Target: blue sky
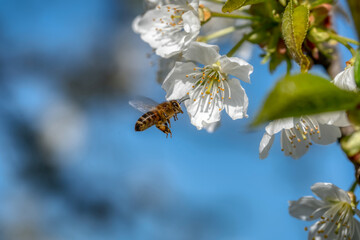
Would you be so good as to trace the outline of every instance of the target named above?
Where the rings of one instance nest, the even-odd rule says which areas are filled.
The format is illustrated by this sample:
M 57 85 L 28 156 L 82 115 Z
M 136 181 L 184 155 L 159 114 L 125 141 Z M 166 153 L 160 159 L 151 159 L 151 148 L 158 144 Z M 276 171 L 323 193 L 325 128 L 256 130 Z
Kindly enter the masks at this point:
M 161 102 L 166 94 L 156 82 L 156 66 L 152 66 L 146 56 L 151 50 L 131 29 L 131 20 L 142 11 L 129 0 L 119 5 L 114 1 L 18 1 L 4 1 L 0 10 L 0 27 L 5 48 L 1 51 L 5 62 L 1 77 L 5 83 L 0 86 L 3 93 L 0 102 L 3 117 L 0 121 L 1 136 L 0 189 L 3 204 L 0 208 L 0 227 L 7 229 L 4 236 L 14 236 L 10 226 L 27 226 L 35 231 L 39 239 L 169 239 L 249 239 L 306 239 L 307 235 L 303 228 L 310 225 L 288 215 L 288 201 L 312 194 L 309 187 L 316 182 L 331 182 L 347 190 L 352 183 L 354 170 L 336 143 L 326 146 L 313 146 L 305 156 L 298 160 L 285 157 L 280 150 L 279 137 L 275 142 L 266 161 L 258 159 L 258 146 L 264 130 L 260 128 L 250 132 L 247 127 L 270 89 L 285 70 L 284 64 L 271 76 L 267 71 L 268 66 L 260 64 L 260 49 L 255 47 L 250 63 L 255 67 L 251 78 L 252 84 L 242 84 L 249 97 L 249 119 L 233 121 L 224 113 L 221 126 L 213 135 L 192 126 L 186 113 L 179 116 L 179 121 L 172 124 L 173 139 L 166 139 L 164 134 L 155 128 L 142 132 L 134 132 L 134 124 L 141 114 L 127 104 L 130 98 L 137 95 L 143 95 Z M 104 48 L 110 45 L 109 51 L 117 53 L 119 83 L 129 87 L 127 92 L 119 92 L 112 98 L 94 96 L 86 97 L 86 103 L 79 104 L 63 89 L 64 82 L 69 81 L 68 73 L 81 67 L 86 60 L 98 57 L 90 52 L 92 47 Z M 38 184 L 34 184 L 19 177 L 18 168 L 26 165 L 29 157 L 27 150 L 19 142 L 9 128 L 9 112 L 40 135 L 39 140 L 53 152 L 51 166 L 55 166 L 68 195 L 41 189 Z M 114 217 L 98 222 L 92 217 L 72 207 L 69 198 L 82 199 L 76 206 L 105 200 L 110 206 L 109 214 Z M 24 67 L 20 59 L 27 54 L 44 57 L 45 63 L 38 69 L 32 66 Z M 339 34 L 354 38 L 354 33 L 343 18 L 335 24 Z M 350 56 L 346 49 L 340 48 L 344 63 Z M 222 54 L 230 46 L 222 46 Z M 314 69 L 318 74 L 323 74 L 320 69 Z

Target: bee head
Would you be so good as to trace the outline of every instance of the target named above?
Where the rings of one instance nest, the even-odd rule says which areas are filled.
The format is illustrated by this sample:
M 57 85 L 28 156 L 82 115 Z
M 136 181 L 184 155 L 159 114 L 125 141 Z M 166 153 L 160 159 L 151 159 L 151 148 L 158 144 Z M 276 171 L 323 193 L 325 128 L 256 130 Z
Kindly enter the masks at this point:
M 176 111 L 177 112 L 183 113 L 183 112 L 180 105 L 177 100 L 173 100 L 169 102 L 173 105 L 172 106 Z

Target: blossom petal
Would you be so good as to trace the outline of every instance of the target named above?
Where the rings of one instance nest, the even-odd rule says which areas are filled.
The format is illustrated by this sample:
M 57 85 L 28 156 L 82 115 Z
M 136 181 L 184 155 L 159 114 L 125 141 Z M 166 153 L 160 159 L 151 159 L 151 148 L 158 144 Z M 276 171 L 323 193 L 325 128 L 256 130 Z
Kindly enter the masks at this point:
M 294 127 L 294 120 L 291 116 L 290 118 L 287 118 L 275 120 L 269 123 L 265 128 L 266 132 L 271 135 L 275 134 L 279 132 L 283 129 L 289 129 Z
M 197 11 L 199 6 L 199 0 L 189 0 L 191 1 L 185 0 L 190 3 L 187 3 L 192 7 L 193 7 L 195 11 Z
M 240 84 L 239 80 L 235 79 L 230 79 L 229 81 L 228 79 L 229 89 L 228 91 L 231 91 L 231 97 L 230 99 L 230 95 L 225 95 L 224 104 L 225 109 L 229 116 L 234 120 L 248 117 L 247 113 L 248 103 L 248 98 L 246 94 L 244 89 Z
M 341 137 L 341 132 L 339 127 L 331 125 L 327 125 L 319 124 L 320 137 L 318 134 L 312 134 L 311 137 L 312 141 L 319 144 L 324 145 L 330 144 L 337 141 L 337 139 Z
M 166 97 L 167 100 L 179 99 L 185 96 L 190 89 L 191 89 L 193 84 L 195 80 L 191 78 L 186 78 L 186 74 L 192 72 L 194 67 L 196 67 L 196 65 L 190 62 L 185 63 L 181 62 L 176 62 L 174 67 L 171 71 L 167 76 L 162 85 L 162 88 L 167 92 Z
M 140 22 L 142 18 L 141 16 L 138 16 L 133 20 L 132 24 L 132 28 L 135 33 L 140 34 L 141 32 L 141 28 L 139 26 L 139 22 Z
M 216 45 L 212 45 L 200 42 L 192 42 L 184 53 L 183 56 L 185 60 L 194 61 L 205 65 L 209 65 L 217 62 L 220 57 L 219 51 L 219 47 Z
M 351 201 L 347 193 L 333 184 L 329 183 L 325 183 L 319 182 L 320 183 L 315 183 L 311 188 L 311 189 L 313 193 L 324 201 L 340 201 L 344 202 L 351 203 Z
M 200 29 L 200 21 L 197 12 L 191 8 L 193 10 L 188 10 L 181 16 L 182 20 L 181 24 L 172 25 L 173 20 L 172 17 L 173 12 L 169 11 L 169 9 L 183 8 L 190 9 L 188 5 L 167 5 L 147 11 L 140 19 L 136 19 L 133 23 L 133 27 L 134 31 L 141 34 L 142 40 L 148 43 L 152 48 L 156 49 L 156 54 L 162 56 L 160 57 L 168 58 L 177 54 L 188 47 L 189 44 L 198 36 Z
M 262 139 L 260 143 L 259 150 L 259 155 L 260 159 L 265 159 L 268 155 L 268 153 L 274 141 L 275 137 L 274 135 L 269 135 L 269 134 L 265 132 Z
M 360 239 L 360 222 L 355 219 L 354 220 L 354 234 L 352 238 L 353 239 Z
M 348 126 L 350 125 L 350 122 L 349 122 L 345 111 L 338 111 L 334 112 L 331 112 L 308 116 L 309 118 L 313 118 L 320 123 L 323 124 L 333 125 L 341 127 Z
M 193 101 L 193 94 L 190 94 L 190 100 L 185 101 L 185 105 L 187 109 L 187 111 L 190 117 L 191 121 L 192 124 L 197 127 L 198 131 L 212 123 L 220 121 L 220 111 L 217 110 L 212 108 L 212 107 L 207 104 L 207 100 L 201 100 Z
M 336 75 L 336 76 L 334 79 L 334 84 L 340 88 L 343 88 L 341 89 L 352 91 L 357 89 L 356 84 L 354 78 L 354 68 L 353 66 L 349 68 L 348 68 Z
M 286 156 L 290 156 L 294 159 L 297 159 L 304 155 L 308 150 L 307 143 L 304 141 L 299 141 L 301 142 L 295 141 L 294 140 L 292 144 L 286 135 L 286 133 L 284 129 L 281 133 L 281 143 L 282 149 L 284 152 Z
M 158 61 L 157 80 L 158 83 L 162 84 L 167 76 L 171 71 L 174 67 L 176 62 L 179 61 L 181 61 L 182 57 L 182 56 L 180 53 L 169 58 L 159 58 Z
M 324 201 L 313 198 L 315 197 L 309 196 L 305 196 L 296 201 L 289 201 L 289 211 L 290 215 L 296 218 L 303 220 L 310 221 L 318 218 L 322 216 L 326 210 L 326 204 Z M 317 211 L 320 209 L 325 209 L 322 211 Z
M 220 125 L 220 121 L 216 122 L 210 123 L 204 123 L 204 127 L 208 133 L 213 133 L 215 131 L 219 128 L 221 124 Z
M 250 81 L 250 75 L 253 71 L 253 66 L 246 62 L 246 61 L 236 57 L 231 57 L 223 56 L 219 59 L 222 70 L 222 72 L 232 75 L 240 79 L 241 80 L 249 83 Z

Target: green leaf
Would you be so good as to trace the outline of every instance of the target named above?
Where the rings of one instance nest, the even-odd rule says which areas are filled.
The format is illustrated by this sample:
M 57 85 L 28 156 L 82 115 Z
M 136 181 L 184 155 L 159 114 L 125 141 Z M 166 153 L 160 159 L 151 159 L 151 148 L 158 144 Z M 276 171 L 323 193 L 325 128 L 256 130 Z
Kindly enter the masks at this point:
M 222 9 L 222 10 L 225 14 L 227 12 L 231 12 L 240 8 L 244 6 L 249 5 L 261 3 L 267 1 L 265 0 L 227 0 Z
M 303 54 L 302 49 L 302 45 L 304 40 L 306 36 L 309 25 L 309 10 L 306 6 L 302 5 L 294 8 L 293 0 L 290 0 L 284 12 L 282 22 L 282 32 L 285 42 L 290 54 L 295 61 L 300 65 L 302 72 L 306 72 L 309 69 L 310 63 L 309 59 Z
M 354 65 L 354 74 L 355 82 L 358 88 L 360 88 L 360 51 L 358 51 L 356 57 Z
M 354 109 L 359 102 L 360 104 L 360 96 L 356 93 L 340 89 L 326 79 L 318 76 L 305 73 L 294 75 L 287 75 L 277 83 L 266 99 L 261 110 L 251 125 L 255 126 L 265 122 L 277 119 L 289 117 L 298 117 L 303 115 L 307 115 L 342 110 Z

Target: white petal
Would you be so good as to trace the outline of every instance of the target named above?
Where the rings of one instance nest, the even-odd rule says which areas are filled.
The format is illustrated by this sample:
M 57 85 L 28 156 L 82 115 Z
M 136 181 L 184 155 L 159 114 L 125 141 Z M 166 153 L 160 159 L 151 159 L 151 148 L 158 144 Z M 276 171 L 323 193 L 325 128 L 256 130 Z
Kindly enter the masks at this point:
M 342 240 L 346 239 L 340 231 L 339 234 L 336 234 L 335 231 L 337 225 L 331 222 L 326 222 L 323 220 L 319 220 L 310 227 L 309 231 L 308 240 L 325 240 L 329 239 L 334 240 Z M 324 237 L 326 233 L 327 237 Z
M 296 218 L 303 220 L 310 221 L 316 219 L 320 217 L 324 214 L 326 210 L 324 207 L 326 207 L 326 203 L 323 201 L 316 199 L 313 197 L 309 196 L 305 196 L 296 201 L 289 201 L 289 211 L 290 215 Z M 324 209 L 320 212 L 319 209 Z
M 209 106 L 206 101 L 198 99 L 197 101 L 193 101 L 192 95 L 195 93 L 191 93 L 193 94 L 190 94 L 190 100 L 185 101 L 185 105 L 187 109 L 187 111 L 190 117 L 191 121 L 192 124 L 197 127 L 198 131 L 205 127 L 212 123 L 220 121 L 220 111 L 216 108 Z
M 311 188 L 314 194 L 323 200 L 328 202 L 335 201 L 341 201 L 349 203 L 351 203 L 351 201 L 348 195 L 345 191 L 330 183 L 324 183 L 318 182 L 320 183 L 315 183 Z
M 220 121 L 217 122 L 209 123 L 210 124 L 204 123 L 204 127 L 208 133 L 212 133 L 217 130 L 220 126 Z
M 334 84 L 340 88 L 343 88 L 341 89 L 352 91 L 357 89 L 356 84 L 354 78 L 354 67 L 349 67 L 351 68 L 346 69 L 338 74 L 337 75 L 334 79 Z
M 237 79 L 231 79 L 226 81 L 228 81 L 228 82 L 231 93 L 231 98 L 230 100 L 228 95 L 225 95 L 224 104 L 226 111 L 230 117 L 234 120 L 248 117 L 247 113 L 248 103 L 248 98 L 244 90 Z M 227 92 L 226 89 L 225 92 Z
M 160 57 L 158 61 L 157 80 L 158 83 L 162 84 L 167 76 L 171 71 L 174 67 L 176 62 L 179 61 L 181 61 L 183 55 L 179 54 L 169 58 L 162 58 Z
M 360 239 L 360 225 L 359 220 L 358 222 L 355 218 L 354 221 L 354 234 L 352 238 L 352 239 L 357 240 L 355 239 Z
M 331 112 L 314 115 L 309 116 L 307 117 L 312 118 L 319 122 L 319 123 L 324 124 L 333 125 L 341 127 L 348 126 L 350 125 L 350 122 L 349 122 L 345 111 L 338 111 L 334 112 Z
M 186 2 L 190 2 L 188 3 L 196 12 L 198 10 L 199 4 L 199 0 L 191 0 Z
M 184 53 L 183 56 L 185 60 L 194 61 L 206 65 L 210 65 L 217 62 L 220 57 L 219 51 L 219 47 L 216 45 L 212 45 L 200 42 L 192 42 Z
M 293 141 L 294 147 L 293 146 L 290 141 L 287 137 L 284 129 L 281 133 L 281 145 L 285 155 L 287 156 L 291 156 L 293 159 L 297 159 L 304 155 L 308 150 L 307 143 L 304 141 L 303 140 L 299 142 L 295 140 Z
M 194 79 L 190 78 L 186 78 L 186 74 L 193 72 L 193 68 L 197 66 L 196 65 L 190 62 L 186 63 L 180 62 L 176 62 L 174 67 L 168 75 L 164 81 L 162 85 L 162 88 L 167 92 L 166 96 L 166 100 L 179 99 L 185 96 L 191 89 L 193 85 Z
M 315 134 L 311 135 L 311 138 L 314 142 L 319 144 L 324 145 L 330 144 L 337 141 L 337 139 L 341 137 L 341 133 L 340 128 L 336 126 L 319 124 L 320 137 L 320 139 L 318 134 Z
M 260 143 L 259 150 L 259 155 L 260 159 L 264 159 L 268 156 L 268 152 L 270 149 L 274 141 L 275 136 L 273 135 L 269 135 L 269 134 L 265 132 L 262 139 Z
M 246 62 L 246 61 L 236 57 L 232 57 L 222 56 L 219 61 L 222 69 L 221 71 L 228 74 L 232 75 L 240 79 L 241 80 L 249 83 L 250 81 L 250 75 L 253 71 L 253 66 Z
M 137 16 L 133 21 L 132 24 L 132 28 L 134 32 L 139 34 L 141 33 L 140 29 L 142 28 L 139 27 L 139 23 L 142 18 L 141 16 Z
M 182 15 L 182 17 L 184 24 L 184 31 L 188 34 L 186 39 L 185 44 L 189 45 L 191 40 L 192 42 L 198 35 L 200 31 L 201 24 L 200 23 L 199 16 L 198 18 L 197 12 L 193 11 L 188 11 Z
M 168 58 L 179 53 L 187 47 L 198 36 L 200 29 L 200 21 L 196 11 L 192 10 L 186 11 L 182 16 L 183 23 L 170 28 L 169 22 L 172 22 L 171 17 L 173 13 L 168 11 L 168 7 L 172 9 L 177 8 L 184 8 L 181 6 L 175 5 L 167 5 L 147 11 L 140 20 L 138 18 L 133 24 L 134 31 L 140 33 L 142 40 L 148 43 L 152 48 L 156 49 L 156 54 L 162 56 L 160 57 Z M 189 9 L 186 4 L 185 8 Z
M 275 120 L 271 122 L 267 125 L 265 129 L 268 134 L 273 135 L 279 132 L 283 129 L 289 129 L 294 127 L 294 120 L 291 116 L 290 118 L 287 118 Z

